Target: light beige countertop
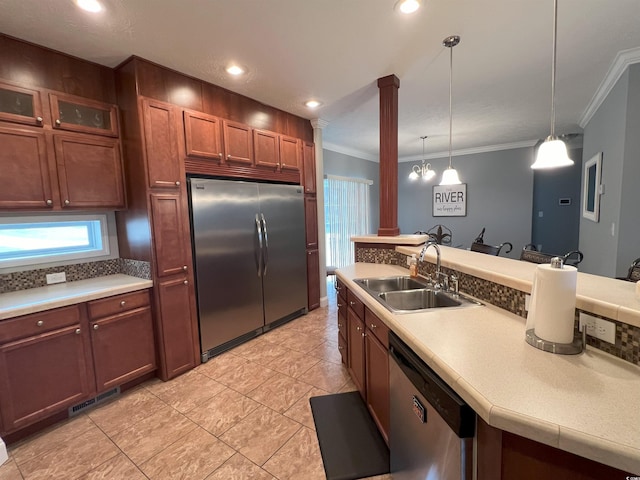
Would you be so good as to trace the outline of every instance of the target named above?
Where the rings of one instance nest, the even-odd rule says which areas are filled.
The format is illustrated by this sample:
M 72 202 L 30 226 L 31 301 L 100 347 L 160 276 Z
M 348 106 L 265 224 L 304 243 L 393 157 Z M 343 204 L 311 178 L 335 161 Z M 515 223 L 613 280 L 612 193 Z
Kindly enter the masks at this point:
M 394 245 L 420 245 L 429 240 L 429 235 L 406 234 L 395 236 L 379 236 L 371 234 L 373 235 L 351 236 L 351 242 L 362 243 L 393 244 Z
M 576 307 L 582 310 L 601 315 L 635 326 L 640 328 L 640 299 L 635 292 L 636 287 L 635 283 L 578 272 L 576 292 Z M 503 257 L 499 257 L 440 245 L 441 255 L 441 266 L 449 268 L 513 288 L 530 294 L 534 275 L 537 265 L 532 263 Z M 401 253 L 409 255 L 420 253 L 422 247 L 399 246 L 395 249 Z M 426 252 L 425 259 L 432 263 L 436 262 L 436 254 L 435 249 L 431 247 Z
M 116 274 L 101 277 L 57 284 L 13 292 L 0 294 L 0 320 L 84 302 L 119 294 L 127 293 L 152 287 L 153 281 L 122 274 Z
M 380 318 L 432 368 L 489 424 L 495 427 L 624 470 L 640 474 L 640 368 L 629 363 L 590 347 L 578 355 L 557 355 L 539 350 L 525 343 L 525 319 L 489 305 L 460 308 L 435 309 L 425 313 L 394 315 L 351 280 L 356 278 L 407 275 L 407 269 L 391 265 L 358 263 L 338 270 L 336 275 Z M 443 254 L 443 265 L 449 253 L 448 248 Z

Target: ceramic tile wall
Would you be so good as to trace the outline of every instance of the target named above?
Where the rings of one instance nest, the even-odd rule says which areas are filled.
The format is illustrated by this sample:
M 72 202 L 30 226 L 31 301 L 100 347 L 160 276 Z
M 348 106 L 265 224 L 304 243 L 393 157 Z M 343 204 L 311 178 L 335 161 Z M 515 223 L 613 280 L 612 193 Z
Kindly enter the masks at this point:
M 443 266 L 442 271 L 448 275 L 455 273 L 459 280 L 459 288 L 461 292 L 465 293 L 522 317 L 526 318 L 527 313 L 525 309 L 525 292 L 521 291 L 447 268 Z M 586 337 L 589 345 L 636 365 L 640 365 L 640 328 L 605 317 L 586 312 L 591 315 L 599 317 L 615 323 L 616 329 L 615 344 L 611 344 L 590 336 Z M 357 248 L 355 254 L 357 262 L 377 263 L 398 265 L 408 268 L 406 262 L 407 256 L 393 250 L 372 248 Z M 421 262 L 419 266 L 419 274 L 425 277 L 429 275 L 434 276 L 435 272 L 435 265 L 428 262 Z M 580 311 L 576 308 L 576 329 Z
M 4 274 L 0 274 L 0 293 L 4 293 L 46 286 L 46 274 L 65 272 L 67 282 L 75 281 L 116 274 L 123 273 L 141 278 L 151 279 L 150 266 L 148 262 L 125 259 L 113 259 L 107 260 L 39 269 Z

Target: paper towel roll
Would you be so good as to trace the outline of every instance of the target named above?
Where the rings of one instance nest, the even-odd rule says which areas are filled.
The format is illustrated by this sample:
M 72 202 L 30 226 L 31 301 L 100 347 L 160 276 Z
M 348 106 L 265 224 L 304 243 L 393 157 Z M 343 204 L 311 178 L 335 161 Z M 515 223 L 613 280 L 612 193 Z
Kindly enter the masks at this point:
M 577 269 L 571 266 L 564 266 L 560 268 L 555 268 L 548 264 L 538 265 L 535 274 L 529 311 L 527 319 L 527 329 L 533 328 L 536 335 L 546 341 L 558 343 L 572 343 L 574 335 Z

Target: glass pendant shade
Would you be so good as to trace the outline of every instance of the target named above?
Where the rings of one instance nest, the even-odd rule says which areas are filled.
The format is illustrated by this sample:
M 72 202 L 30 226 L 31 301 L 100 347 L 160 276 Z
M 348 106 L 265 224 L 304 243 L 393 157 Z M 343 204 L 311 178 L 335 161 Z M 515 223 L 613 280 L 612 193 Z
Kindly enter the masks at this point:
M 458 185 L 462 183 L 459 178 L 457 170 L 449 166 L 443 173 L 442 179 L 439 185 Z
M 530 167 L 533 169 L 549 169 L 573 165 L 574 161 L 568 157 L 567 150 L 565 143 L 557 138 L 558 137 L 549 136 L 539 147 L 535 163 Z

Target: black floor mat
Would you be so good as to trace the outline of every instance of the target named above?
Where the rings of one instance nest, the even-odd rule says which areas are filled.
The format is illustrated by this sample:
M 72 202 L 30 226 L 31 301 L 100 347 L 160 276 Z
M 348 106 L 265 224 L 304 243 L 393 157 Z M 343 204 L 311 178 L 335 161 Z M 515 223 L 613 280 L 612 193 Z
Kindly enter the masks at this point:
M 326 475 L 328 480 L 349 480 L 389 473 L 389 450 L 370 415 L 358 391 L 309 398 Z

